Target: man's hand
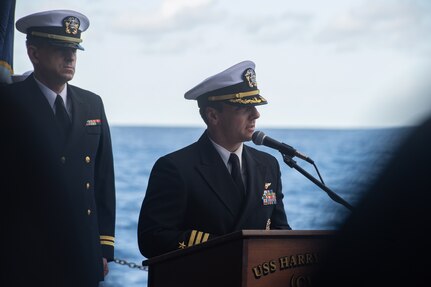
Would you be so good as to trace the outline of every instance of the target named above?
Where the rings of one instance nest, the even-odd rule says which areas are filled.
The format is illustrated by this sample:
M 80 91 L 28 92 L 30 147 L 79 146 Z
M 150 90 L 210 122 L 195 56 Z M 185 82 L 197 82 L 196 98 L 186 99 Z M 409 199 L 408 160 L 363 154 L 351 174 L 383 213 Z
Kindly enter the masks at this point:
M 109 272 L 108 262 L 106 258 L 103 258 L 103 264 L 104 276 L 106 276 Z

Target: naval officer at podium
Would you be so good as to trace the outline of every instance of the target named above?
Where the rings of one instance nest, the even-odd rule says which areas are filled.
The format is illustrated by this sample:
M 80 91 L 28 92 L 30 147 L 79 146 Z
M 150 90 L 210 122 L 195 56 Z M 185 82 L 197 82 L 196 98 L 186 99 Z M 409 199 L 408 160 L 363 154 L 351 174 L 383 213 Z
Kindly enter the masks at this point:
M 255 65 L 252 61 L 244 61 L 206 79 L 184 94 L 186 99 L 197 100 L 200 114 L 207 127 L 198 141 L 188 146 L 159 158 L 156 162 L 151 172 L 147 189 L 141 208 L 138 225 L 138 241 L 141 254 L 148 258 L 171 251 L 188 247 L 208 241 L 215 237 L 245 229 L 290 229 L 284 208 L 280 168 L 276 159 L 267 153 L 255 149 L 244 144 L 252 138 L 256 122 L 260 115 L 255 106 L 267 104 L 257 87 Z

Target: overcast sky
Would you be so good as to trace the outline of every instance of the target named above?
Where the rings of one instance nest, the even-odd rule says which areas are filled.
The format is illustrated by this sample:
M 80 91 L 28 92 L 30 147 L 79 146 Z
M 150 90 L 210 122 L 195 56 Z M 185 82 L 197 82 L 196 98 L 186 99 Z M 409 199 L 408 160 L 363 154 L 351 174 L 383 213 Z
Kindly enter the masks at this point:
M 286 0 L 218 0 L 101 0 L 83 1 L 44 0 L 32 1 L 17 0 L 15 20 L 31 13 L 53 9 L 72 9 L 85 14 L 90 20 L 90 28 L 82 34 L 84 51 L 78 51 L 77 71 L 71 84 L 93 91 L 103 98 L 110 125 L 164 125 L 203 126 L 195 101 L 184 100 L 184 93 L 208 77 L 244 60 L 255 61 L 258 87 L 270 104 L 258 108 L 261 116 L 256 125 L 264 127 L 313 127 L 317 128 L 384 127 L 410 125 L 415 123 L 431 110 L 431 0 L 325 0 L 302 1 Z M 20 74 L 32 69 L 25 50 L 25 35 L 15 30 L 14 72 Z

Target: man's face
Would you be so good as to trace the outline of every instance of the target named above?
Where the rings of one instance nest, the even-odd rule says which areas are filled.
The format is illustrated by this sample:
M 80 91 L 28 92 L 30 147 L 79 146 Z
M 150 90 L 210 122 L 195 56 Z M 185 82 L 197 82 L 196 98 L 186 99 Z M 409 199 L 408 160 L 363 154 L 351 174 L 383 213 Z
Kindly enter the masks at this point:
M 76 49 L 49 45 L 44 45 L 36 48 L 37 54 L 37 62 L 36 66 L 39 72 L 43 77 L 48 78 L 52 81 L 59 83 L 65 83 L 72 80 L 75 72 L 76 58 Z
M 223 109 L 220 115 L 220 124 L 219 126 L 222 130 L 225 137 L 235 143 L 239 143 L 251 140 L 253 134 L 255 129 L 255 120 L 260 117 L 260 115 L 255 106 L 234 106 L 226 104 L 223 104 Z

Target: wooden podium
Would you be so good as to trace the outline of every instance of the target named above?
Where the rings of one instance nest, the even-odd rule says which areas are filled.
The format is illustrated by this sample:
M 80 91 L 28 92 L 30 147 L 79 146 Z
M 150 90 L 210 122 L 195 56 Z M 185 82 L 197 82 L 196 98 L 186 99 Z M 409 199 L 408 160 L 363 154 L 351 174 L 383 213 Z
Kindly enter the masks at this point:
M 143 265 L 149 267 L 148 282 L 148 287 L 169 287 L 192 286 L 222 287 L 233 286 L 243 287 L 260 286 L 276 287 L 281 286 L 286 287 L 290 286 L 295 287 L 312 286 L 313 274 L 324 256 L 326 248 L 335 235 L 334 231 L 312 230 L 242 230 L 181 250 L 171 252 L 143 261 Z

